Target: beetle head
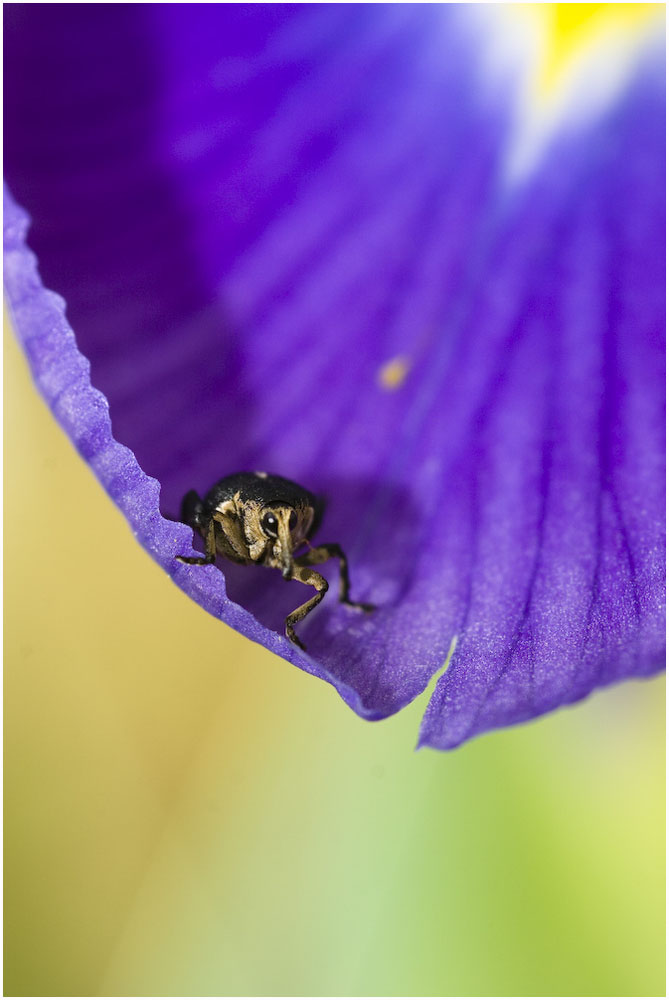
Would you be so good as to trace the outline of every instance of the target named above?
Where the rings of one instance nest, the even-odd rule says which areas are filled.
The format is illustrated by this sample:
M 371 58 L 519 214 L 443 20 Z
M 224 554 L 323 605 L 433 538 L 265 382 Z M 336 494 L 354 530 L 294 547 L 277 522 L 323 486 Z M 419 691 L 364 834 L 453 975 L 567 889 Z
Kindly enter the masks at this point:
M 309 507 L 297 507 L 287 504 L 276 503 L 264 508 L 260 520 L 260 527 L 269 541 L 274 564 L 280 568 L 285 579 L 291 579 L 293 574 L 293 552 L 305 540 L 313 518 L 313 510 Z

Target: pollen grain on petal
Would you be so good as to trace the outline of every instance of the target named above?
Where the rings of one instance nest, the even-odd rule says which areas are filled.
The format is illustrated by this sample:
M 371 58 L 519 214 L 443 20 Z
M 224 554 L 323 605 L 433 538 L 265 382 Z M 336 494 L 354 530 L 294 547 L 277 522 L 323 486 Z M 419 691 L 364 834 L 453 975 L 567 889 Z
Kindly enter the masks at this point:
M 404 383 L 412 367 L 412 362 L 406 357 L 400 356 L 396 356 L 383 364 L 379 370 L 377 376 L 379 385 L 384 389 L 388 391 L 394 391 L 400 388 Z

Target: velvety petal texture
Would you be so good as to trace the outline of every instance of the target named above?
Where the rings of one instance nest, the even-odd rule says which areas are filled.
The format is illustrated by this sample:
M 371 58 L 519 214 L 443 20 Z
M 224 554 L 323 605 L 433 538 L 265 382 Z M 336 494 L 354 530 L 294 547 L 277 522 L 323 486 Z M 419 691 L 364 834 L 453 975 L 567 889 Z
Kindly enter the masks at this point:
M 649 675 L 663 664 L 664 69 L 661 48 L 650 46 L 620 95 L 596 117 L 558 130 L 530 173 L 511 184 L 506 171 L 514 125 L 514 78 L 485 73 L 486 42 L 476 19 L 460 5 L 196 5 L 6 6 L 6 113 L 5 282 L 15 323 L 42 394 L 154 559 L 205 609 L 334 687 L 364 718 L 381 719 L 412 701 L 453 653 L 430 699 L 419 742 L 444 749 L 486 730 L 531 718 L 622 678 Z M 242 469 L 262 469 L 290 477 L 329 499 L 319 540 L 340 542 L 350 558 L 353 598 L 378 605 L 367 617 L 339 605 L 334 592 L 299 628 L 310 652 L 302 653 L 283 637 L 283 618 L 308 595 L 260 568 L 185 566 L 174 555 L 192 553 L 192 531 L 174 520 L 184 493 Z

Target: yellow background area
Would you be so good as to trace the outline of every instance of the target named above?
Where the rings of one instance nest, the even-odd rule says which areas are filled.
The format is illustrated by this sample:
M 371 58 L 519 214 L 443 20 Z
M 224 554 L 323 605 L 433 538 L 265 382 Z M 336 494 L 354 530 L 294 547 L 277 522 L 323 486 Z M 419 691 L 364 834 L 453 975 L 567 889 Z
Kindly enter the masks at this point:
M 135 542 L 125 522 L 67 441 L 33 388 L 25 362 L 10 332 L 5 345 L 5 994 L 20 995 L 660 995 L 664 993 L 663 681 L 619 686 L 532 724 L 480 738 L 451 754 L 412 750 L 425 700 L 384 723 L 366 724 L 345 707 L 335 692 L 215 621 L 183 595 Z

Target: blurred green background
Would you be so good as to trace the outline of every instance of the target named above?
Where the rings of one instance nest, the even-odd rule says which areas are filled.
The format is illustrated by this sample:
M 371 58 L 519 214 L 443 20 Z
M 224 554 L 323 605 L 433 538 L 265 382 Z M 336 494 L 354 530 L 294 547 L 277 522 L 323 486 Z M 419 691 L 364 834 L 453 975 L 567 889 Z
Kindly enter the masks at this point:
M 5 336 L 5 995 L 664 995 L 664 681 L 622 685 L 530 725 L 487 735 L 449 754 L 413 750 L 425 697 L 395 718 L 371 725 L 357 718 L 331 689 L 241 637 L 191 603 L 135 543 L 127 526 L 57 426 L 32 387 L 25 362 L 10 332 Z

